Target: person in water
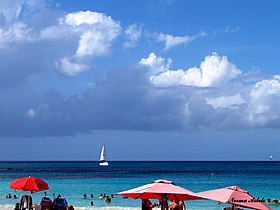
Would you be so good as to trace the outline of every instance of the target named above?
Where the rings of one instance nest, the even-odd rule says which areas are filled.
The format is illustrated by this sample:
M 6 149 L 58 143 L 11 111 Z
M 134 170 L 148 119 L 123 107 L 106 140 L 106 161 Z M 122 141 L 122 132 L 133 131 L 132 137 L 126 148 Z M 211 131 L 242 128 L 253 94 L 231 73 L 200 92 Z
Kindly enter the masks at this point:
M 111 203 L 111 198 L 108 196 L 106 196 L 104 202 L 107 204 Z

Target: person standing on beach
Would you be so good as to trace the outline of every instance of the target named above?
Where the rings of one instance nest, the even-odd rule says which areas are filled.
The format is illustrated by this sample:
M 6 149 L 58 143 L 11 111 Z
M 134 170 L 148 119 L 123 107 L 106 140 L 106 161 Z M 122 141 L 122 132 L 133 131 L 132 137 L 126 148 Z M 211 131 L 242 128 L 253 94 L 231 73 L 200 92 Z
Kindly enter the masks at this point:
M 186 208 L 185 203 L 184 205 L 184 201 L 179 201 L 178 208 L 179 206 L 179 210 L 185 210 Z

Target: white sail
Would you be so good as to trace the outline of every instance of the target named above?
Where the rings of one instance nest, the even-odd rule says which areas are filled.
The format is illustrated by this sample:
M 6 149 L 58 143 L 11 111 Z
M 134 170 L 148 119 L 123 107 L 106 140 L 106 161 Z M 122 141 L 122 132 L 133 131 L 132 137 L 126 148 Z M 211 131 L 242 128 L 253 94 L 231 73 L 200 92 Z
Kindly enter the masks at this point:
M 99 165 L 102 166 L 108 166 L 109 164 L 107 158 L 106 152 L 105 149 L 105 145 L 103 145 L 100 156 L 100 161 Z

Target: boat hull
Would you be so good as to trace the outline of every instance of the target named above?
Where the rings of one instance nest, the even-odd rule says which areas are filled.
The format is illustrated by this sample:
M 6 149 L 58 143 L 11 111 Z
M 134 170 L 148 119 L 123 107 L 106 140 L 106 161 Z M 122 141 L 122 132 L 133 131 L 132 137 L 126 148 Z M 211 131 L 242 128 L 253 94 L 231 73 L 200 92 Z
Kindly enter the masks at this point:
M 100 162 L 99 165 L 102 166 L 108 166 L 110 164 L 107 162 Z

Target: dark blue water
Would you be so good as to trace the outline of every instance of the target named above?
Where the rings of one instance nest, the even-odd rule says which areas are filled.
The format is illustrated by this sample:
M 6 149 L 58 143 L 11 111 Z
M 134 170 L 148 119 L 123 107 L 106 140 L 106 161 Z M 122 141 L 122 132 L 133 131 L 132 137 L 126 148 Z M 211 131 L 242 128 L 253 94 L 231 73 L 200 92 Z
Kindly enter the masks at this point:
M 137 161 L 133 162 L 129 161 L 110 162 L 110 167 L 100 167 L 97 162 L 89 162 L 85 161 L 81 162 L 76 161 L 74 162 L 64 162 L 56 161 L 42 162 L 38 161 L 34 162 L 19 162 L 0 162 L 0 178 L 15 178 L 29 175 L 38 176 L 46 178 L 57 178 L 57 176 L 61 176 L 64 178 L 102 178 L 106 177 L 111 178 L 116 177 L 121 178 L 125 178 L 137 175 L 138 176 L 142 176 L 158 174 L 171 174 L 184 174 L 188 175 L 201 174 L 235 174 L 258 175 L 276 176 L 280 176 L 280 162 L 276 161 L 252 162 L 254 161 L 247 162 L 231 161 L 233 162 L 224 161 L 226 162 L 212 161 L 207 162 L 193 161 L 158 161 L 154 162 L 150 161 Z
M 81 199 L 83 193 L 94 193 L 96 196 L 103 192 L 109 194 L 113 194 L 125 190 L 143 185 L 158 179 L 164 179 L 173 181 L 178 185 L 195 192 L 236 185 L 248 191 L 253 195 L 257 197 L 274 198 L 280 199 L 280 162 L 273 161 L 255 162 L 215 162 L 217 161 L 205 162 L 196 161 L 192 162 L 175 162 L 171 161 L 153 162 L 125 162 L 110 162 L 110 167 L 100 167 L 97 162 L 0 162 L 0 205 L 11 202 L 2 199 L 7 193 L 12 193 L 8 186 L 9 182 L 17 178 L 28 176 L 38 177 L 49 183 L 49 194 L 56 193 L 61 193 L 72 203 L 79 206 L 86 206 L 89 202 Z M 115 198 L 111 205 L 116 206 L 139 206 L 138 201 L 126 199 Z M 191 203 L 194 209 L 205 208 L 204 204 Z M 95 198 L 96 206 L 104 206 L 104 203 Z M 38 193 L 34 196 L 39 200 L 42 194 Z M 20 192 L 16 192 L 20 196 Z M 279 208 L 273 206 L 274 209 Z

